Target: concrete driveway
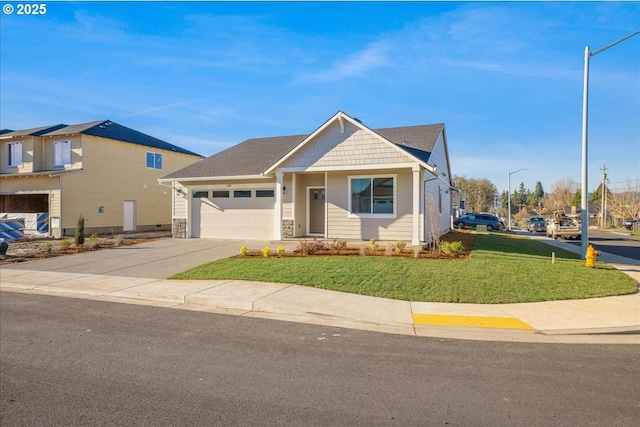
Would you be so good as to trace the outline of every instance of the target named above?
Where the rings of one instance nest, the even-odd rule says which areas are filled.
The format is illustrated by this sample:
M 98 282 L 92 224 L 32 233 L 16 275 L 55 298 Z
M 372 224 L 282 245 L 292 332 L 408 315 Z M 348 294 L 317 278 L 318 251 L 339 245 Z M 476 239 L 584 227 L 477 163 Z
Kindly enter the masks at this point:
M 239 254 L 241 246 L 246 245 L 251 249 L 260 249 L 270 243 L 265 241 L 224 240 L 220 239 L 181 239 L 163 238 L 139 244 L 57 257 L 20 263 L 8 264 L 5 268 L 16 269 L 88 274 L 129 277 L 163 279 L 183 271 L 214 260 Z M 271 247 L 276 249 L 272 243 Z

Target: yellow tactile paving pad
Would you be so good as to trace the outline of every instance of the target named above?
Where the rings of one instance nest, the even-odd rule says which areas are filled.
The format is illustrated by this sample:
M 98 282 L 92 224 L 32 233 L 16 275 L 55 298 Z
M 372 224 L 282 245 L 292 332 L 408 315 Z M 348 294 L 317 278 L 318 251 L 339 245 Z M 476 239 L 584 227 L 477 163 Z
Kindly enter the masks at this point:
M 516 318 L 506 317 L 473 316 L 461 315 L 422 314 L 421 314 L 413 314 L 413 321 L 415 325 L 457 326 L 462 327 L 508 329 L 535 330 L 534 328 L 526 323 Z

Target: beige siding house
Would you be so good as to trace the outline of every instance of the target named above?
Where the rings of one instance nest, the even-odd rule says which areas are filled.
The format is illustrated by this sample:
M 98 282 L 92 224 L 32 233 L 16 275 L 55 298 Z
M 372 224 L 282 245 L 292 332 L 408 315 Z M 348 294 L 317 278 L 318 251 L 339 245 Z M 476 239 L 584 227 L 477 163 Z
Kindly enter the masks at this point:
M 372 129 L 342 112 L 338 112 L 311 134 L 280 137 L 251 139 L 161 178 L 159 182 L 174 187 L 172 211 L 175 237 L 195 237 L 279 240 L 286 238 L 317 237 L 362 240 L 404 240 L 414 245 L 430 241 L 433 234 L 442 234 L 451 229 L 452 206 L 451 201 L 452 184 L 444 124 Z
M 201 156 L 166 142 L 110 121 L 98 121 L 71 126 L 59 125 L 16 131 L 3 130 L 0 137 L 0 216 L 18 217 L 23 214 L 40 213 L 47 220 L 44 230 L 54 237 L 74 234 L 79 215 L 85 216 L 85 232 L 91 233 L 156 230 L 171 227 L 172 189 L 158 185 L 158 178 L 198 161 Z

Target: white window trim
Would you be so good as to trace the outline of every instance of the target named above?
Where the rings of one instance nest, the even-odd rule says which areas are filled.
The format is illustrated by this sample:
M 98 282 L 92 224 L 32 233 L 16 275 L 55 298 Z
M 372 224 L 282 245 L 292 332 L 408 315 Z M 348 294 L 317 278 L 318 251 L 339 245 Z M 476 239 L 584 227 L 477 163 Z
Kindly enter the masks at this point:
M 22 166 L 23 166 L 23 143 L 22 141 L 18 141 L 16 142 L 12 142 L 7 144 L 7 150 L 6 167 L 11 168 L 18 168 Z M 10 151 L 11 153 L 11 146 L 17 146 L 19 145 L 20 147 L 20 161 L 13 164 L 10 163 L 11 156 Z
M 54 141 L 53 144 L 53 167 L 56 168 L 63 168 L 66 166 L 70 166 L 72 163 L 72 145 L 71 140 L 61 140 L 59 141 Z M 65 163 L 64 160 L 64 155 L 63 155 L 60 163 L 56 163 L 56 144 L 61 144 L 64 143 L 68 144 L 69 150 L 69 163 Z
M 397 191 L 398 183 L 397 174 L 370 174 L 366 175 L 348 175 L 348 187 L 347 191 L 348 195 L 348 218 L 373 218 L 371 219 L 397 218 Z M 352 213 L 352 200 L 351 181 L 354 179 L 367 179 L 382 178 L 393 178 L 393 213 Z

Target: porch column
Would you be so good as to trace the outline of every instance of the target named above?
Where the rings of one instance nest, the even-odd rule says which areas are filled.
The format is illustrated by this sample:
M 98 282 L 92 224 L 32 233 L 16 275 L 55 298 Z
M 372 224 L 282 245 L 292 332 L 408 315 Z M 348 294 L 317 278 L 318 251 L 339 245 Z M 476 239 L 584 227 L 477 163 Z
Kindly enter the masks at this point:
M 412 230 L 412 245 L 420 245 L 420 211 L 421 189 L 420 189 L 422 182 L 420 174 L 420 166 L 415 164 L 412 168 L 413 182 L 412 188 L 413 200 L 413 208 L 412 221 L 413 225 Z
M 186 216 L 187 220 L 186 229 L 186 238 L 188 239 L 192 237 L 193 219 L 192 195 L 192 191 L 188 188 L 183 186 L 182 191 L 186 192 L 187 202 L 187 211 Z
M 274 237 L 275 240 L 282 240 L 282 193 L 283 173 L 277 170 L 276 175 L 275 202 L 275 207 L 274 205 L 275 212 L 274 216 L 275 220 Z

